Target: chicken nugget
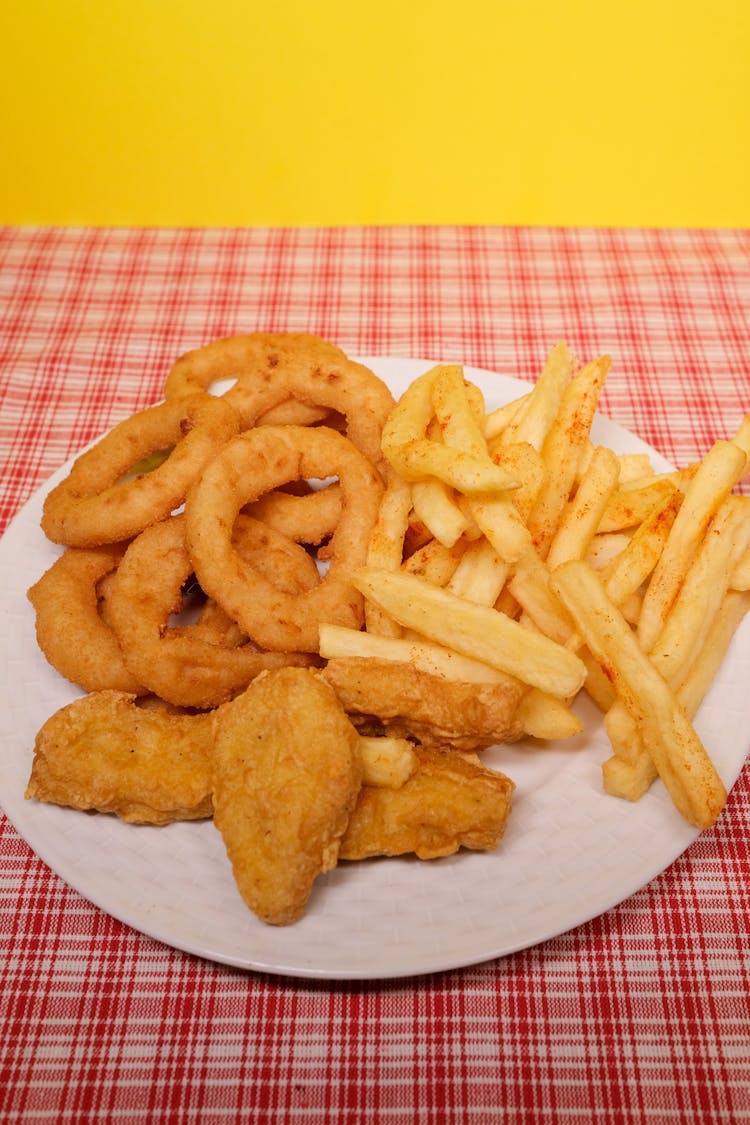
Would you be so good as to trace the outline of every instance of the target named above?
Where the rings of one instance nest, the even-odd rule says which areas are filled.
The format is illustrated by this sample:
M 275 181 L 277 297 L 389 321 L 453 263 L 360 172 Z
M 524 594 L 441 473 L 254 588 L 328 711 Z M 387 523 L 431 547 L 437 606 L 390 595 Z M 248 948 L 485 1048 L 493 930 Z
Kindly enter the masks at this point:
M 357 731 L 349 721 L 333 690 L 312 671 L 292 667 L 260 674 L 243 694 L 225 706 L 218 725 L 214 751 L 214 822 L 222 835 L 241 897 L 260 919 L 270 924 L 287 925 L 302 916 L 317 875 L 336 866 L 340 844 L 361 787 L 362 770 Z
M 386 731 L 393 736 L 412 736 L 424 744 L 437 746 L 448 743 L 460 750 L 482 749 L 494 744 L 517 739 L 521 732 L 515 718 L 518 705 L 526 689 L 520 682 L 508 676 L 491 683 L 463 683 L 426 672 L 409 664 L 370 657 L 342 657 L 329 660 L 322 674 L 334 689 L 348 712 L 380 718 Z
M 461 847 L 477 850 L 494 850 L 503 836 L 511 809 L 514 783 L 502 773 L 474 764 L 458 752 L 419 747 L 417 751 L 419 762 L 416 770 L 399 789 L 363 786 L 341 845 L 340 859 L 357 860 L 376 855 L 390 856 L 413 853 L 421 859 L 430 859 L 454 853 Z
M 128 822 L 161 825 L 175 821 L 210 817 L 212 811 L 210 750 L 217 713 L 197 714 L 175 713 L 163 705 L 141 707 L 130 694 L 109 689 L 88 694 L 61 708 L 47 720 L 36 737 L 33 764 L 25 797 L 78 809 L 112 813 Z

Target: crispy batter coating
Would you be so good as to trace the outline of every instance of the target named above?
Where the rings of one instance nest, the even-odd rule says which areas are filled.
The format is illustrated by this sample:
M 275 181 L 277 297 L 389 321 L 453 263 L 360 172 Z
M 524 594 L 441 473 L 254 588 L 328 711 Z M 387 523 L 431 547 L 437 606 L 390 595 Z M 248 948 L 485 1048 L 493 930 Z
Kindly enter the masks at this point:
M 400 737 L 412 735 L 425 745 L 451 744 L 458 750 L 472 750 L 515 739 L 520 733 L 513 719 L 525 688 L 510 676 L 495 683 L 481 684 L 450 681 L 420 670 L 409 664 L 371 658 L 343 657 L 329 660 L 323 672 L 324 678 L 335 690 L 347 712 L 373 716 L 381 720 L 388 733 Z
M 260 674 L 243 694 L 223 708 L 214 748 L 214 822 L 222 835 L 240 893 L 249 907 L 265 922 L 282 926 L 296 921 L 304 911 L 317 875 L 336 866 L 340 843 L 360 790 L 362 773 L 357 734 L 331 688 L 307 669 L 288 668 Z
M 210 748 L 219 711 L 201 715 L 174 713 L 162 705 L 151 707 L 138 706 L 133 695 L 109 689 L 89 694 L 60 709 L 43 725 L 36 738 L 33 765 L 25 797 L 79 809 L 113 813 L 127 822 L 161 825 L 174 821 L 210 817 L 212 810 Z
M 511 809 L 514 783 L 504 774 L 473 764 L 456 752 L 419 748 L 419 767 L 399 789 L 363 787 L 342 842 L 339 859 L 356 860 L 379 855 L 392 856 L 414 852 L 422 860 L 453 854 L 461 847 L 477 850 L 494 850 L 503 835 Z

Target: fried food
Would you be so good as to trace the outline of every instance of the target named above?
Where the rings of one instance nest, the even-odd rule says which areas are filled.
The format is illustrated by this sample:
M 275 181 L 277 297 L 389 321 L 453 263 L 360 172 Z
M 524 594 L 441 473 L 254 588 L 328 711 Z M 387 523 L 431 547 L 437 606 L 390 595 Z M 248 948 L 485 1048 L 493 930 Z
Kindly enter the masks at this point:
M 243 430 L 272 419 L 268 411 L 276 410 L 275 424 L 279 424 L 278 408 L 284 403 L 286 411 L 294 402 L 345 416 L 346 436 L 377 468 L 384 469 L 380 443 L 383 424 L 394 404 L 390 389 L 370 369 L 350 359 L 334 345 L 308 335 L 280 334 L 271 338 L 264 334 L 251 334 L 214 341 L 177 361 L 166 382 L 164 395 L 169 401 L 189 390 L 204 389 L 217 378 L 237 375 L 237 381 L 224 396 L 241 415 Z M 288 424 L 293 420 L 287 412 L 283 423 Z
M 495 609 L 471 603 L 409 574 L 374 570 L 363 567 L 354 572 L 352 581 L 366 596 L 403 626 L 414 630 L 422 636 L 487 664 L 543 691 L 562 696 L 575 695 L 585 680 L 585 668 L 576 655 L 542 633 L 537 633 Z
M 201 390 L 208 391 L 212 384 L 228 380 L 240 380 L 244 383 L 257 380 L 263 383 L 273 380 L 280 367 L 315 355 L 319 360 L 344 357 L 341 350 L 314 335 L 302 333 L 259 333 L 223 338 L 186 353 L 178 358 L 169 373 L 164 389 L 167 400 L 182 397 Z M 328 413 L 327 408 L 315 407 L 293 399 L 286 399 L 260 417 L 256 424 L 282 424 L 309 425 L 322 421 Z M 232 405 L 241 405 L 243 393 L 236 383 L 225 391 L 224 396 Z
M 71 546 L 88 547 L 128 540 L 148 526 L 165 518 L 183 503 L 189 487 L 213 456 L 239 429 L 239 416 L 226 402 L 207 394 L 198 394 L 185 399 L 155 405 L 125 419 L 76 460 L 68 476 L 49 493 L 44 503 L 41 527 L 51 541 Z M 146 455 L 169 448 L 171 454 L 151 472 L 122 479 Z
M 126 665 L 114 633 L 101 611 L 99 592 L 102 582 L 117 569 L 124 553 L 124 544 L 93 548 L 68 548 L 28 591 L 27 595 L 34 608 L 37 643 L 48 661 L 62 676 L 86 691 L 112 689 L 140 695 L 147 691 Z
M 207 818 L 212 814 L 212 784 L 209 752 L 220 710 L 201 715 L 177 714 L 162 705 L 152 707 L 140 706 L 131 694 L 107 690 L 89 694 L 60 709 L 43 725 L 36 738 L 33 763 L 25 797 L 82 810 L 114 814 L 131 823 L 164 825 L 173 821 Z
M 520 732 L 514 720 L 517 708 L 526 688 L 519 681 L 504 675 L 495 682 L 482 683 L 453 681 L 429 673 L 406 663 L 367 657 L 329 659 L 322 673 L 323 678 L 333 687 L 347 712 L 378 718 L 390 735 L 413 736 L 426 745 L 450 744 L 460 750 L 475 750 L 518 737 Z
M 280 489 L 268 492 L 244 508 L 244 512 L 274 530 L 296 542 L 317 546 L 332 535 L 341 515 L 341 491 L 335 482 L 327 486 L 296 495 Z
M 461 847 L 474 850 L 491 850 L 496 848 L 505 831 L 512 804 L 513 782 L 503 774 L 471 763 L 453 751 L 419 748 L 417 768 L 400 788 L 363 786 L 341 845 L 339 856 L 341 860 L 359 860 L 373 856 L 392 856 L 412 853 L 425 860 L 453 854 Z
M 243 432 L 220 451 L 190 491 L 185 508 L 187 545 L 198 581 L 207 594 L 213 597 L 256 644 L 270 651 L 317 653 L 319 624 L 325 621 L 359 628 L 364 618 L 364 599 L 352 583 L 352 572 L 365 561 L 369 536 L 375 521 L 383 485 L 375 469 L 348 439 L 327 427 L 261 427 Z M 316 586 L 294 597 L 282 592 L 256 567 L 242 559 L 232 544 L 231 531 L 239 511 L 264 493 L 292 480 L 337 475 L 342 496 L 341 515 L 325 552 L 329 568 Z
M 554 570 L 551 580 L 555 591 L 575 617 L 589 649 L 608 673 L 618 695 L 637 725 L 649 755 L 669 791 L 675 806 L 690 823 L 702 829 L 714 824 L 726 800 L 725 788 L 698 735 L 673 692 L 639 644 L 630 626 L 609 599 L 599 577 L 584 561 L 570 561 Z
M 170 617 L 182 608 L 182 590 L 194 567 L 185 543 L 183 516 L 177 514 L 143 531 L 128 547 L 109 590 L 108 613 L 127 668 L 147 689 L 173 705 L 203 709 L 221 704 L 243 690 L 261 670 L 292 664 L 310 664 L 313 657 L 303 653 L 263 652 L 249 641 L 236 646 L 213 642 L 205 637 L 205 624 L 170 626 Z M 267 570 L 276 564 L 279 582 L 286 581 L 286 590 L 269 577 L 273 588 L 289 597 L 300 593 L 318 579 L 315 564 L 303 549 L 246 517 L 241 518 L 234 532 L 233 542 L 242 559 Z
M 317 876 L 337 865 L 340 843 L 363 782 L 357 732 L 346 716 L 333 690 L 309 670 L 289 668 L 259 675 L 242 695 L 226 707 L 217 726 L 213 755 L 214 773 L 214 822 L 222 835 L 240 893 L 251 910 L 265 922 L 282 926 L 293 922 L 303 914 Z

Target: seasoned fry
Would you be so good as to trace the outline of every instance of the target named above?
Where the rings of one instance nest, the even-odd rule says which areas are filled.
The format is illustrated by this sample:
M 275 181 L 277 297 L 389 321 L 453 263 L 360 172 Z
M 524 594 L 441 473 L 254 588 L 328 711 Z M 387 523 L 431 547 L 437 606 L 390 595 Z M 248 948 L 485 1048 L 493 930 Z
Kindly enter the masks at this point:
M 454 366 L 444 366 L 439 370 L 432 387 L 432 403 L 444 443 L 451 448 L 462 451 L 481 460 L 487 456 L 487 445 L 483 430 L 485 422 L 483 405 L 480 418 L 472 407 L 462 368 Z
M 544 442 L 542 454 L 547 470 L 547 478 L 528 521 L 529 532 L 540 557 L 545 558 L 561 515 L 577 476 L 581 453 L 587 441 L 600 394 L 611 365 L 611 357 L 603 356 L 581 369 L 567 386 L 558 412 Z
M 735 567 L 730 580 L 730 586 L 732 590 L 741 591 L 745 591 L 750 590 L 750 550 L 746 550 L 744 554 L 738 561 Z
M 713 516 L 730 491 L 744 475 L 748 458 L 734 442 L 719 440 L 710 449 L 690 484 L 663 551 L 656 565 L 645 596 L 638 628 L 638 637 L 642 647 L 648 651 L 656 641 L 701 540 Z
M 661 555 L 682 501 L 682 493 L 674 489 L 659 506 L 657 506 L 629 539 L 624 549 L 600 572 L 608 595 L 615 604 L 620 606 L 644 584 L 652 572 Z
M 432 539 L 416 551 L 404 562 L 403 567 L 404 572 L 417 576 L 428 582 L 438 586 L 445 586 L 454 574 L 467 547 L 464 541 L 460 540 L 453 548 L 445 547 L 438 539 Z
M 571 561 L 557 568 L 551 576 L 552 587 L 575 618 L 589 648 L 612 679 L 617 693 L 637 723 L 648 751 L 677 808 L 689 822 L 704 829 L 714 823 L 727 800 L 724 785 L 692 725 L 671 690 L 641 648 L 627 623 L 607 597 L 599 577 L 585 562 Z
M 506 581 L 509 569 L 507 563 L 501 559 L 490 542 L 484 538 L 469 544 L 445 588 L 458 597 L 487 606 L 494 606 Z
M 453 547 L 468 528 L 469 522 L 453 497 L 451 490 L 442 480 L 431 479 L 412 483 L 412 497 L 414 512 L 417 517 L 429 530 L 433 537 L 448 548 Z
M 397 575 L 361 568 L 353 578 L 358 589 L 406 627 L 412 628 L 426 637 L 488 664 L 550 694 L 563 697 L 574 695 L 582 686 L 585 676 L 585 668 L 577 657 L 549 638 L 529 630 L 493 609 L 465 602 L 446 591 L 421 582 L 408 574 Z
M 492 447 L 528 400 L 532 392 L 529 392 L 497 408 L 485 417 L 484 437 Z
M 480 662 L 444 646 L 422 640 L 407 638 L 388 638 L 333 625 L 321 625 L 320 630 L 320 653 L 327 659 L 351 657 L 367 657 L 410 665 L 429 674 L 464 683 L 483 683 L 500 682 L 505 679 L 505 674 L 487 664 Z
M 518 482 L 493 463 L 485 449 L 483 456 L 476 456 L 446 446 L 425 436 L 433 413 L 432 388 L 442 368 L 437 366 L 413 382 L 392 411 L 383 429 L 382 448 L 387 459 L 405 480 L 417 481 L 430 476 L 436 477 L 449 485 L 469 493 L 504 490 L 516 487 Z
M 595 449 L 587 469 L 581 480 L 574 497 L 564 509 L 554 536 L 551 541 L 546 561 L 549 569 L 568 559 L 582 558 L 586 553 L 598 529 L 604 509 L 618 482 L 619 476 L 619 466 L 615 454 L 606 447 L 599 446 Z
M 636 527 L 646 521 L 655 510 L 659 509 L 678 491 L 677 487 L 670 479 L 658 477 L 637 488 L 623 487 L 614 493 L 602 515 L 598 528 L 598 533 L 610 533 Z
M 503 430 L 500 444 L 504 446 L 525 441 L 538 451 L 541 451 L 548 434 L 558 415 L 565 392 L 577 363 L 564 341 L 560 341 L 551 350 L 533 390 Z

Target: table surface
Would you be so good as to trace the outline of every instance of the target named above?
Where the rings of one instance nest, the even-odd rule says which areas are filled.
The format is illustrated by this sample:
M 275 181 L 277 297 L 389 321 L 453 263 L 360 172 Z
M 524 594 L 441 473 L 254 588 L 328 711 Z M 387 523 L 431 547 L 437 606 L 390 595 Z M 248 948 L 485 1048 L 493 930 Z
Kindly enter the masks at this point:
M 280 1120 L 295 1123 L 379 1121 L 402 1125 L 450 1120 L 475 1125 L 491 1120 L 709 1122 L 750 1121 L 750 771 L 746 765 L 718 823 L 651 884 L 601 917 L 529 950 L 467 969 L 387 982 L 314 983 L 236 971 L 160 945 L 100 912 L 47 870 L 4 817 L 0 819 L 0 1121 L 115 1122 Z M 750 232 L 402 227 L 390 228 L 171 230 L 4 228 L 0 238 L 0 532 L 27 499 L 70 455 L 126 415 L 155 401 L 175 357 L 215 337 L 254 330 L 316 332 L 355 354 L 453 360 L 532 380 L 552 343 L 562 337 L 583 360 L 608 351 L 614 363 L 600 409 L 680 465 L 703 453 L 715 438 L 731 436 L 750 407 Z

